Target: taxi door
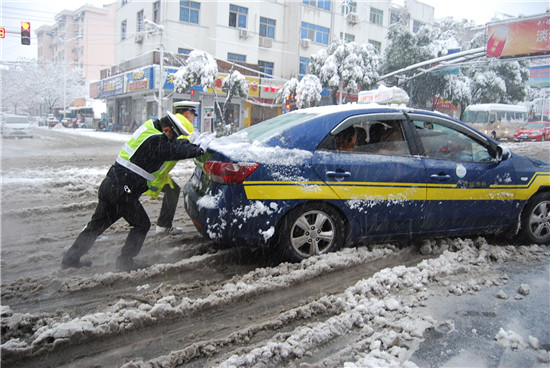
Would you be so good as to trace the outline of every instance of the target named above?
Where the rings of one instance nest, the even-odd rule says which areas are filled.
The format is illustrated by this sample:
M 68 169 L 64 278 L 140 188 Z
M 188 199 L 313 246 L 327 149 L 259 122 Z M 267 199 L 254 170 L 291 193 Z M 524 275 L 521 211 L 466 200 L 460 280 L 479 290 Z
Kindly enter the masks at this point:
M 513 210 L 515 195 L 515 172 L 511 161 L 495 161 L 491 155 L 483 138 L 451 121 L 418 115 L 411 117 L 416 135 L 419 139 L 426 171 L 427 195 L 424 230 L 430 232 L 463 232 L 502 228 L 508 225 L 509 219 L 507 215 Z
M 406 122 L 403 114 L 386 114 L 374 116 L 370 115 L 353 117 L 343 122 L 329 134 L 314 153 L 312 163 L 315 171 L 333 191 L 340 202 L 339 208 L 344 208 L 352 225 L 357 225 L 361 230 L 357 236 L 378 236 L 412 234 L 418 230 L 423 222 L 422 209 L 426 197 L 424 164 L 421 158 L 412 155 L 404 128 Z M 401 148 L 395 152 L 374 143 L 374 137 L 369 137 L 369 129 L 376 124 L 386 124 L 401 135 L 401 141 L 393 143 Z M 350 126 L 354 126 L 359 133 L 363 129 L 363 134 L 358 133 L 356 137 L 365 136 L 361 142 L 357 142 L 352 150 L 348 151 L 339 150 L 335 143 L 337 135 Z

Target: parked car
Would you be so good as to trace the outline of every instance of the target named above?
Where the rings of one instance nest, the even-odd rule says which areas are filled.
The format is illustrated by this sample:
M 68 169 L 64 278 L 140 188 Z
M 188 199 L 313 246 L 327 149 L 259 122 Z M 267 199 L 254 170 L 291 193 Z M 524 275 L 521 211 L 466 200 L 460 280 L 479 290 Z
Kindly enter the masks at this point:
M 514 141 L 518 142 L 521 141 L 546 141 L 550 136 L 550 122 L 542 121 L 537 121 L 528 123 L 521 128 L 515 131 L 514 136 Z
M 51 128 L 58 124 L 59 121 L 58 120 L 53 114 L 49 114 L 46 120 L 47 124 L 48 127 Z
M 550 237 L 550 163 L 514 154 L 494 140 L 460 122 L 438 113 L 407 108 L 395 108 L 354 104 L 304 109 L 281 115 L 212 142 L 206 154 L 195 160 L 196 170 L 184 187 L 185 207 L 197 229 L 204 236 L 224 244 L 246 244 L 275 247 L 289 260 L 298 261 L 317 254 L 333 251 L 347 244 L 370 240 L 411 239 L 415 237 L 514 233 L 519 229 L 520 235 L 529 242 L 549 244 Z M 347 152 L 337 146 L 352 127 L 353 148 Z
M 23 137 L 33 138 L 33 133 L 31 125 L 27 116 L 13 115 L 3 115 L 2 118 L 2 137 L 5 138 L 25 138 Z

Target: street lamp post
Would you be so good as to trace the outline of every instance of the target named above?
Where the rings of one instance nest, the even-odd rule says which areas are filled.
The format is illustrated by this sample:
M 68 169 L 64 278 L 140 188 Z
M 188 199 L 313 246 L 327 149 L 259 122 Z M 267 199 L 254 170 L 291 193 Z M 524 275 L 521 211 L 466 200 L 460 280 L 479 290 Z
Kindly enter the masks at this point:
M 163 93 L 164 75 L 163 71 L 164 49 L 164 42 L 163 44 L 164 36 L 164 27 L 146 19 L 145 18 L 144 23 L 152 26 L 156 28 L 160 33 L 161 38 L 160 43 L 159 52 L 160 50 L 159 73 L 158 101 L 158 108 L 157 112 L 158 118 L 159 120 L 162 116 L 163 110 L 162 112 L 163 97 L 164 99 Z

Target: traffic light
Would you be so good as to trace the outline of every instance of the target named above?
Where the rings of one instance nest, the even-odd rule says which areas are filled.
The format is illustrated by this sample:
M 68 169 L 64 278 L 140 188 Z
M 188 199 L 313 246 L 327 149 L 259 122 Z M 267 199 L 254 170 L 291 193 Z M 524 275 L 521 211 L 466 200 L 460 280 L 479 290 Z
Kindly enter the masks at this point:
M 24 45 L 30 45 L 31 41 L 30 36 L 31 29 L 30 22 L 25 21 L 21 21 L 21 44 Z
M 0 38 L 3 38 L 1 39 L 5 38 L 5 29 L 4 27 L 0 27 Z

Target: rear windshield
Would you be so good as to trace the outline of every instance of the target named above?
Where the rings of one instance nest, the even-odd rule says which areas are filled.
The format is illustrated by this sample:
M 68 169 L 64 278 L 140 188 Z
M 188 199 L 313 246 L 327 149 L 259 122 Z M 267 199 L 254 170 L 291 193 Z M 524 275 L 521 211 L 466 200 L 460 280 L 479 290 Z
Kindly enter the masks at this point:
M 26 124 L 28 123 L 28 119 L 25 117 L 7 117 L 6 116 L 5 121 L 7 124 Z
M 283 131 L 315 117 L 317 114 L 307 113 L 289 113 L 280 115 L 257 124 L 236 133 L 238 135 L 249 141 L 262 141 L 276 135 Z

